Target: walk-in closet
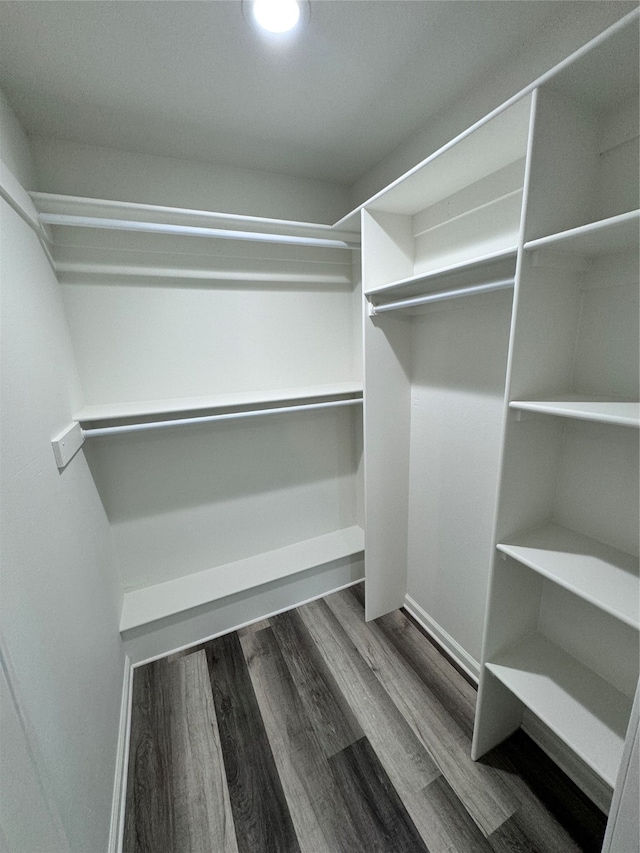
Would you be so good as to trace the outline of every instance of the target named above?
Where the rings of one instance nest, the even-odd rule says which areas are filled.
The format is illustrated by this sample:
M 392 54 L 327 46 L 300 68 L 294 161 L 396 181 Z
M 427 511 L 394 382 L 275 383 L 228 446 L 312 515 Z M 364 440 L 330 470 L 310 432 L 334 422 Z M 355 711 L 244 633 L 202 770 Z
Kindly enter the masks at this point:
M 2 289 L 2 538 L 0 651 L 2 696 L 0 844 L 13 853 L 130 853 L 204 850 L 212 839 L 224 851 L 394 849 L 410 851 L 593 850 L 632 853 L 638 849 L 639 508 L 639 13 L 635 2 L 418 0 L 296 0 L 298 20 L 291 33 L 258 33 L 251 2 L 5 2 L 0 5 L 0 270 Z M 267 787 L 275 816 L 264 834 L 246 814 L 231 764 L 258 802 Z M 156 784 L 176 812 L 141 797 Z M 196 742 L 206 751 L 206 766 L 187 763 Z M 541 794 L 540 777 L 550 779 L 551 801 Z

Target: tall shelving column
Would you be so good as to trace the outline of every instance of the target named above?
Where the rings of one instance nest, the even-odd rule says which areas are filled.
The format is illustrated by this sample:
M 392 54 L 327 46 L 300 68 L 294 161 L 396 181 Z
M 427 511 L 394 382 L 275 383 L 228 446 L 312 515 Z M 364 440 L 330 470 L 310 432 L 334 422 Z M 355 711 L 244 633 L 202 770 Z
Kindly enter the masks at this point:
M 496 550 L 488 603 L 473 754 L 476 759 L 522 724 L 541 740 L 557 738 L 569 751 L 555 756 L 584 775 L 589 792 L 605 809 L 617 775 L 638 674 L 639 581 L 638 575 L 638 26 L 635 18 L 605 36 L 536 91 L 520 279 L 516 299 L 508 391 L 508 412 L 496 533 Z
M 532 101 L 525 95 L 469 129 L 365 205 L 362 215 L 363 273 L 365 304 L 365 390 L 366 612 L 369 619 L 406 605 L 470 673 L 477 672 L 489 566 L 499 451 L 502 439 L 502 409 L 517 248 L 520 235 L 524 168 Z

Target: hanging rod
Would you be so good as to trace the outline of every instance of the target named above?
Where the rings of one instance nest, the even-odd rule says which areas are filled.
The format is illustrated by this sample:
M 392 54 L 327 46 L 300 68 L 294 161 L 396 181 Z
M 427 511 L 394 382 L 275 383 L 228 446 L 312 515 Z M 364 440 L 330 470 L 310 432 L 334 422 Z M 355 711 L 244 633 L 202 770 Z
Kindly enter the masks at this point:
M 369 316 L 375 316 L 381 313 L 397 310 L 410 308 L 432 303 L 458 298 L 470 295 L 506 289 L 514 286 L 514 278 L 508 278 L 482 284 L 449 290 L 435 292 L 420 296 L 379 305 L 369 304 Z
M 159 429 L 185 425 L 201 424 L 217 421 L 247 418 L 273 414 L 297 412 L 363 404 L 362 398 L 340 400 L 280 407 L 219 414 L 161 421 L 136 423 L 108 427 L 83 429 L 82 436 L 88 438 Z
M 96 228 L 189 236 L 198 236 L 249 241 L 333 248 L 359 249 L 360 245 L 355 242 L 349 242 L 344 240 L 237 230 L 139 221 L 96 217 L 77 215 L 42 212 L 38 214 L 40 223 L 46 224 Z

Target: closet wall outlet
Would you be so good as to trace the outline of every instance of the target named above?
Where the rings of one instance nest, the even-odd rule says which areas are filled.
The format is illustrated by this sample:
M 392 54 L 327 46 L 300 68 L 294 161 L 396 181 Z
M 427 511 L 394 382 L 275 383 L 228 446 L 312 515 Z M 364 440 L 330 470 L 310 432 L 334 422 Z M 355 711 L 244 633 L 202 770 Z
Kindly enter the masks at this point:
M 84 437 L 82 429 L 79 422 L 74 422 L 52 440 L 52 445 L 57 465 L 59 469 L 63 469 L 73 457 L 80 448 L 84 441 Z

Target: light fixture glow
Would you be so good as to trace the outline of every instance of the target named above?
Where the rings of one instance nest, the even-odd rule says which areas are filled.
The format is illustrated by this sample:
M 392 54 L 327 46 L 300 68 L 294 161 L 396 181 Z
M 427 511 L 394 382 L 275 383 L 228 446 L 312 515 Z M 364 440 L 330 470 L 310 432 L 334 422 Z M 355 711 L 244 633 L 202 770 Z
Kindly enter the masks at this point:
M 282 33 L 289 31 L 295 27 L 300 17 L 300 8 L 298 0 L 254 0 L 253 7 L 253 14 L 258 25 L 269 32 Z

